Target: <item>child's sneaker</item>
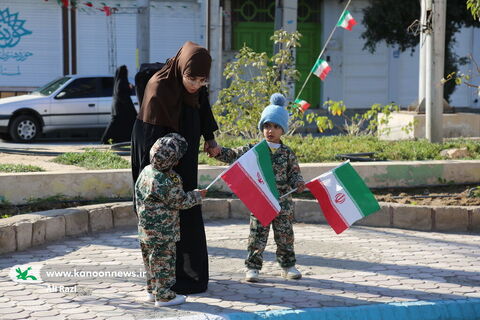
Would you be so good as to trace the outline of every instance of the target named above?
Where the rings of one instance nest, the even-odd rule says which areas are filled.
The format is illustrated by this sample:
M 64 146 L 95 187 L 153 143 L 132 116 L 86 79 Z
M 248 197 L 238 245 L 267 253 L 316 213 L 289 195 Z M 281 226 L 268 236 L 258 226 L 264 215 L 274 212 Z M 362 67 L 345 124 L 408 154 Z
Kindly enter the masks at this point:
M 155 307 L 162 307 L 167 306 L 178 305 L 184 303 L 186 300 L 186 296 L 182 295 L 176 295 L 176 297 L 170 300 L 166 301 L 155 301 Z
M 282 276 L 287 279 L 300 279 L 302 276 L 301 272 L 294 267 L 296 266 L 291 266 L 293 267 L 286 268 L 282 268 Z
M 151 293 L 147 293 L 147 294 L 146 298 L 148 302 L 154 302 L 155 300 L 155 296 Z
M 259 280 L 259 270 L 253 269 L 248 269 L 246 273 L 245 280 L 249 282 L 258 282 Z

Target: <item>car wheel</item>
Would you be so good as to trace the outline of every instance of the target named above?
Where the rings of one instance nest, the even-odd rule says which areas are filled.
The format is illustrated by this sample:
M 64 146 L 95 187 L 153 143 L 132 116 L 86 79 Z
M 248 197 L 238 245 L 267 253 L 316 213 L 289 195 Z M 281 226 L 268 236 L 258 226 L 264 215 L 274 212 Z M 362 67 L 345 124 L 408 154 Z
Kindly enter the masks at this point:
M 40 126 L 38 120 L 34 117 L 30 115 L 20 115 L 13 120 L 10 127 L 9 132 L 11 137 L 14 142 L 30 142 L 34 140 L 38 136 L 40 132 Z

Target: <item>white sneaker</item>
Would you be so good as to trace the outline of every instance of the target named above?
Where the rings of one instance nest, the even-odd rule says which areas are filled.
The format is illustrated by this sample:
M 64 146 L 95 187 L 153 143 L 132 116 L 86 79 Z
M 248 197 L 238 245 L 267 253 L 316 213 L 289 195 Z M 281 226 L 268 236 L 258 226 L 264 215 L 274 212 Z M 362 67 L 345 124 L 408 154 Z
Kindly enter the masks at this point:
M 248 269 L 246 273 L 245 280 L 249 282 L 258 282 L 259 280 L 259 270 L 253 269 Z
M 184 303 L 186 300 L 186 296 L 182 295 L 177 295 L 176 297 L 168 301 L 162 302 L 164 301 L 155 301 L 155 307 L 162 307 L 167 306 L 178 305 Z
M 146 298 L 148 302 L 154 302 L 155 300 L 155 296 L 151 293 L 147 293 L 147 294 Z
M 295 268 L 295 266 L 288 268 L 282 268 L 282 276 L 287 279 L 300 279 L 302 276 L 301 272 Z

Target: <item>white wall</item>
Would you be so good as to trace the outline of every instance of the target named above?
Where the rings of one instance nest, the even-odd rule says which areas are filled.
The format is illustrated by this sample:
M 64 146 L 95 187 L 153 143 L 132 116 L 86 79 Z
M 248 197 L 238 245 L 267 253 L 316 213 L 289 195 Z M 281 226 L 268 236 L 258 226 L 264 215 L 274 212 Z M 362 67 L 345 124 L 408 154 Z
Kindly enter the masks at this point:
M 367 108 L 376 103 L 386 104 L 394 101 L 404 108 L 417 100 L 418 92 L 418 68 L 419 64 L 418 45 L 413 52 L 409 49 L 401 53 L 394 47 L 387 47 L 385 43 L 378 43 L 374 54 L 362 50 L 365 41 L 360 37 L 365 28 L 362 23 L 362 9 L 369 4 L 367 0 L 359 0 L 351 3 L 348 9 L 358 23 L 351 32 L 342 28 L 337 28 L 322 59 L 331 58 L 329 63 L 332 68 L 324 84 L 323 100 L 343 100 L 349 108 Z M 456 52 L 460 57 L 472 52 L 480 64 L 480 29 L 464 28 L 456 35 L 457 43 L 455 47 Z M 326 0 L 323 4 L 323 24 L 324 22 L 322 45 L 326 40 L 337 21 L 346 3 L 332 0 Z M 475 107 L 480 108 L 479 98 L 474 89 L 459 85 L 451 98 L 451 105 L 458 107 Z M 472 69 L 472 64 L 460 68 L 464 72 Z
M 54 2 L 23 0 L 1 0 L 0 5 L 0 24 L 4 31 L 3 35 L 11 35 L 15 31 L 24 30 L 32 32 L 19 37 L 19 41 L 8 42 L 5 38 L 0 39 L 0 88 L 34 88 L 44 84 L 54 78 L 62 75 L 63 69 L 62 56 L 61 11 L 58 5 Z M 7 8 L 10 15 L 6 13 Z

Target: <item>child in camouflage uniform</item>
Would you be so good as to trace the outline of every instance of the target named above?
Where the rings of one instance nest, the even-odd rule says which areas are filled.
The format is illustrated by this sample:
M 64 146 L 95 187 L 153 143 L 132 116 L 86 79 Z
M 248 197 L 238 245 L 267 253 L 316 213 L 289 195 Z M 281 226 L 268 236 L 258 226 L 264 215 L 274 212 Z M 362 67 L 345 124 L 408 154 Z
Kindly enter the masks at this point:
M 157 140 L 150 150 L 150 164 L 142 170 L 135 185 L 135 199 L 139 217 L 138 228 L 140 244 L 144 263 L 147 275 L 147 288 L 148 294 L 147 299 L 151 302 L 155 301 L 155 306 L 164 306 L 180 304 L 186 301 L 186 296 L 176 294 L 170 289 L 175 283 L 176 242 L 180 240 L 179 217 L 179 210 L 190 208 L 201 203 L 206 194 L 206 190 L 195 190 L 184 193 L 180 176 L 172 169 L 184 155 L 188 145 L 185 139 L 179 134 L 171 133 Z
M 262 113 L 259 123 L 259 127 L 270 147 L 273 170 L 275 175 L 277 188 L 281 196 L 294 188 L 298 188 L 298 192 L 302 192 L 305 187 L 296 156 L 292 150 L 281 142 L 280 138 L 288 129 L 288 111 L 284 108 L 286 100 L 284 96 L 279 93 L 274 93 L 270 99 L 271 105 L 267 106 Z M 288 279 L 301 279 L 301 273 L 295 268 L 294 237 L 292 222 L 294 218 L 294 206 L 291 196 L 287 196 L 279 200 L 281 208 L 279 215 L 272 222 L 275 241 L 277 245 L 276 257 L 282 269 L 282 276 Z M 245 263 L 247 268 L 246 281 L 257 282 L 259 278 L 259 271 L 262 267 L 263 261 L 263 255 L 267 242 L 270 226 L 263 227 L 257 218 L 250 214 L 250 233 L 248 241 L 248 255 Z M 232 163 L 255 145 L 251 144 L 237 149 L 231 149 L 223 147 L 216 147 L 213 154 L 215 158 L 223 162 Z

